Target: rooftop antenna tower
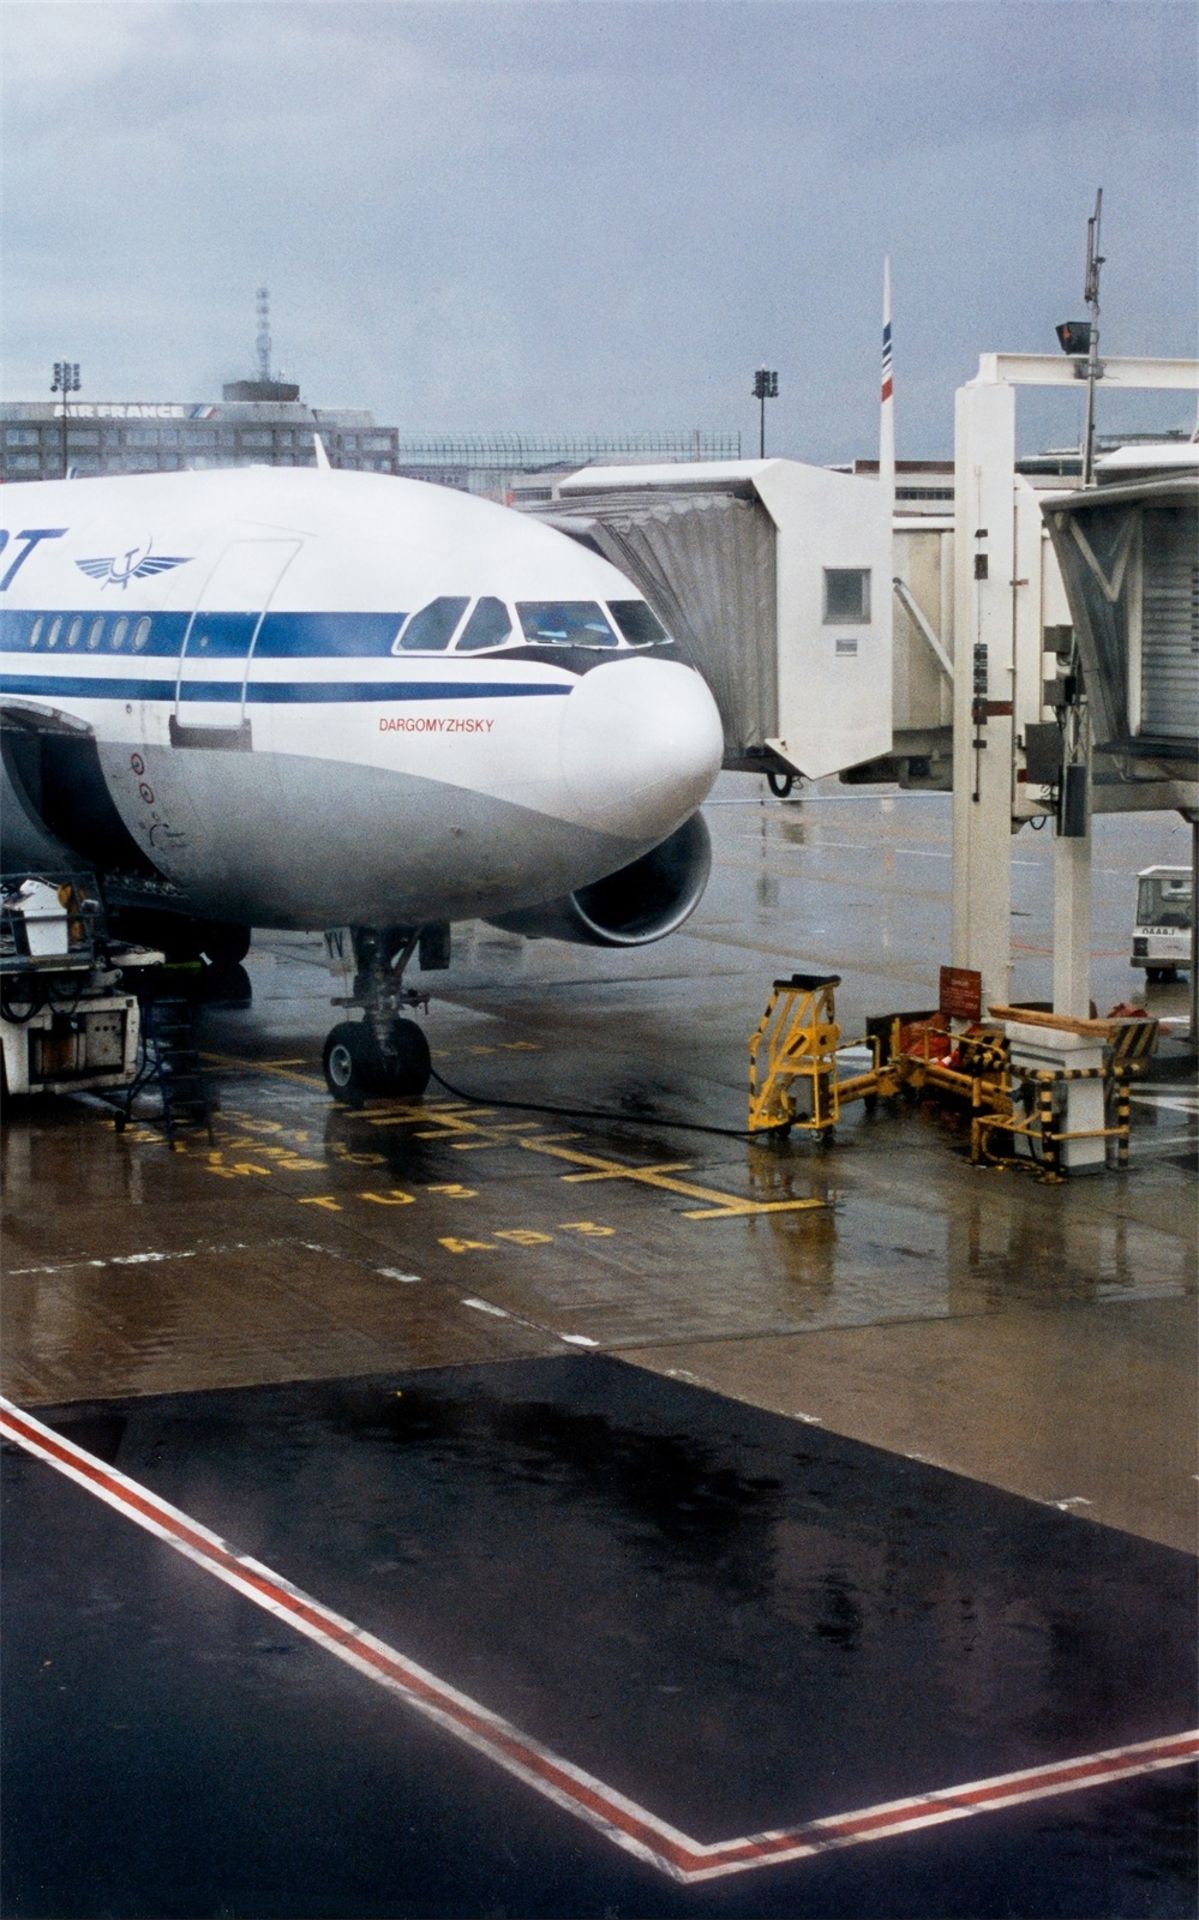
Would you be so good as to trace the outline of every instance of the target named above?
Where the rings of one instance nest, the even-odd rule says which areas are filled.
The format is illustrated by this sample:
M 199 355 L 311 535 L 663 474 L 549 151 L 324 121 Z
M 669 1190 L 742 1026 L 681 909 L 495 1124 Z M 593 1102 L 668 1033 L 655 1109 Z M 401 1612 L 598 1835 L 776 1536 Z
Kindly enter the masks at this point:
M 257 322 L 257 379 L 264 380 L 271 378 L 271 287 L 259 286 L 256 300 Z
M 222 389 L 223 399 L 230 402 L 253 403 L 290 403 L 299 400 L 300 390 L 298 385 L 281 379 L 277 373 L 272 373 L 272 343 L 270 325 L 270 290 L 264 285 L 258 287 L 256 294 L 256 373 L 254 377 L 227 382 Z
M 272 347 L 269 310 L 270 300 L 269 289 L 263 285 L 257 289 L 256 302 L 257 327 L 256 336 L 259 378 L 264 383 L 269 383 L 272 379 L 271 369 Z

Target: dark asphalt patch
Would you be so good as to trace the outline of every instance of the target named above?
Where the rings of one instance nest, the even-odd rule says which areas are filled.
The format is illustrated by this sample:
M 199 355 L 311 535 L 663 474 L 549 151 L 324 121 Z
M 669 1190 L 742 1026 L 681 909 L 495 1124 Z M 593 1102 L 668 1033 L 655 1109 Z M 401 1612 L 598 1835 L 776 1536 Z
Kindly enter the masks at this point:
M 1186 1556 L 595 1355 L 378 1379 L 168 1397 L 65 1410 L 48 1423 L 575 1763 L 703 1841 L 717 1841 L 1178 1731 L 1194 1722 L 1194 1565 Z M 1194 1904 L 1194 1784 L 1185 1769 L 684 1891 L 639 1866 L 34 1460 L 5 1457 L 4 1912 L 9 1915 L 550 1913 L 1191 1914 Z

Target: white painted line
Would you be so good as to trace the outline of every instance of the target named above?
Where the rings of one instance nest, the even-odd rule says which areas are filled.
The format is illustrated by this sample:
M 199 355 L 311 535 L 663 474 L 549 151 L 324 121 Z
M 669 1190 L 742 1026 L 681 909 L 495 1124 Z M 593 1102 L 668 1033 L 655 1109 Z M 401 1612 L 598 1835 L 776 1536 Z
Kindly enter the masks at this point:
M 712 1844 L 699 1842 L 557 1754 L 251 1558 L 239 1554 L 204 1526 L 1 1397 L 0 1433 L 82 1487 L 194 1563 L 331 1653 L 612 1841 L 678 1882 L 693 1882 L 779 1864 L 937 1824 L 1181 1765 L 1199 1756 L 1199 1730 L 1175 1734 L 782 1829 Z

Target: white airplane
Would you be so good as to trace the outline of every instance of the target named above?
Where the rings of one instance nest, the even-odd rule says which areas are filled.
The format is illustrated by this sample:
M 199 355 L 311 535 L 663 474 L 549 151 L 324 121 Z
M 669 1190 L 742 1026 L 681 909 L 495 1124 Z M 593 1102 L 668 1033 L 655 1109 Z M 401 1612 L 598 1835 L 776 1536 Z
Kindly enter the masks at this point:
M 721 764 L 722 726 L 706 684 L 671 656 L 670 640 L 642 596 L 611 564 L 536 520 L 434 485 L 323 468 L 218 470 L 7 485 L 0 492 L 0 730 L 5 872 L 59 864 L 93 871 L 125 935 L 229 960 L 243 957 L 251 928 L 351 929 L 357 974 L 349 1000 L 366 1018 L 336 1025 L 325 1046 L 325 1074 L 334 1097 L 355 1104 L 372 1091 L 423 1091 L 430 1069 L 424 1033 L 398 1010 L 416 999 L 401 977 L 415 951 L 424 966 L 447 965 L 449 922 L 470 916 L 603 945 L 637 945 L 675 930 L 698 902 L 707 879 L 710 843 L 698 810 Z

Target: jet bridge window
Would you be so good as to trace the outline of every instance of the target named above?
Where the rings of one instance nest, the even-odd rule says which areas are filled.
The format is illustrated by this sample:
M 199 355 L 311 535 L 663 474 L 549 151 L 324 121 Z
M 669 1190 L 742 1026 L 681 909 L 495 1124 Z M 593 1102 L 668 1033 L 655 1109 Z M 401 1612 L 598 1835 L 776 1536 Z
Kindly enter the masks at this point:
M 393 651 L 441 651 L 447 648 L 468 604 L 468 597 L 445 597 L 436 599 L 411 615 L 393 647 Z
M 870 594 L 871 574 L 869 569 L 843 569 L 825 568 L 824 573 L 824 625 L 865 624 L 870 621 Z
M 501 647 L 512 636 L 512 621 L 510 612 L 504 602 L 494 597 L 483 597 L 478 600 L 457 642 L 456 652 L 470 652 Z
M 615 648 L 620 644 L 598 603 L 575 602 L 563 603 L 527 602 L 517 604 L 517 611 L 526 641 L 534 645 L 554 645 L 593 648 Z
M 670 644 L 670 637 L 648 604 L 639 600 L 609 601 L 609 610 L 622 636 L 631 647 L 642 647 Z

